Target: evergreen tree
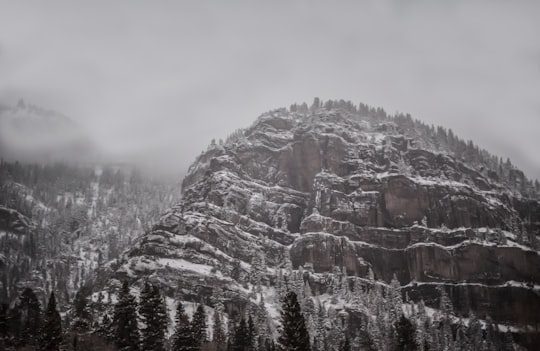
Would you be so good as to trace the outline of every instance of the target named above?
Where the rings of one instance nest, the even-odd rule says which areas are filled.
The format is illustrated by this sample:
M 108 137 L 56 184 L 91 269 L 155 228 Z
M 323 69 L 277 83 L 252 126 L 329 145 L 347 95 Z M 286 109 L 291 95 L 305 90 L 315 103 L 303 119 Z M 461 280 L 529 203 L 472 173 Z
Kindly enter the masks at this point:
M 73 303 L 73 312 L 74 320 L 72 323 L 71 329 L 77 332 L 84 332 L 88 331 L 91 327 L 91 314 L 90 310 L 88 306 L 88 298 L 89 290 L 83 286 L 76 294 Z
M 96 327 L 95 333 L 104 339 L 108 342 L 109 342 L 113 341 L 114 337 L 112 325 L 112 322 L 108 315 L 109 314 L 104 314 L 104 315 L 101 322 L 97 328 Z
M 326 311 L 325 307 L 321 305 L 319 300 L 319 304 L 317 317 L 316 330 L 314 338 L 314 343 L 313 348 L 319 350 L 327 350 L 327 337 L 326 326 L 327 318 Z
M 281 348 L 286 351 L 310 351 L 310 338 L 305 325 L 305 321 L 298 302 L 296 293 L 290 290 L 286 295 L 282 305 L 281 321 L 282 325 L 278 342 Z
M 114 329 L 114 342 L 120 351 L 138 351 L 139 349 L 140 338 L 137 321 L 137 304 L 133 295 L 131 295 L 128 282 L 124 281 L 118 297 L 118 301 L 114 309 L 113 323 Z
M 464 321 L 460 319 L 456 329 L 456 335 L 454 343 L 454 348 L 458 350 L 466 350 L 468 347 L 467 341 L 465 333 L 465 326 L 463 322 Z
M 415 335 L 415 342 L 417 346 L 419 351 L 426 351 L 426 344 L 428 335 L 429 325 L 429 320 L 426 312 L 425 305 L 422 299 L 418 304 L 418 306 L 415 318 L 417 325 Z
M 220 312 L 216 310 L 213 316 L 213 333 L 212 340 L 216 347 L 216 351 L 223 351 L 226 345 L 226 337 L 223 324 L 223 320 Z
M 261 293 L 260 299 L 256 313 L 256 320 L 258 331 L 258 341 L 259 345 L 266 345 L 267 340 L 271 339 L 269 326 L 268 319 L 268 313 L 265 304 L 263 295 Z
M 20 339 L 22 331 L 21 317 L 21 313 L 18 305 L 15 305 L 14 307 L 8 310 L 7 319 L 8 331 L 10 342 L 8 343 L 14 345 L 19 344 Z
M 192 329 L 193 335 L 199 347 L 204 343 L 207 342 L 207 332 L 206 315 L 203 304 L 199 304 L 193 316 L 192 325 Z
M 453 347 L 452 342 L 453 344 L 452 329 L 451 312 L 453 308 L 451 301 L 446 292 L 443 288 L 439 288 L 440 293 L 439 310 L 442 314 L 441 323 L 441 337 L 440 341 L 442 349 L 452 349 Z
M 480 322 L 476 316 L 471 312 L 469 319 L 469 324 L 466 333 L 467 339 L 470 344 L 470 349 L 475 350 L 481 350 L 483 346 L 483 335 L 482 326 Z
M 0 307 L 0 350 L 4 350 L 7 349 L 7 346 L 9 342 L 9 337 L 8 331 L 9 333 L 8 322 L 8 305 L 6 304 L 1 304 Z
M 414 326 L 409 319 L 407 319 L 402 313 L 396 325 L 397 337 L 398 337 L 397 342 L 397 346 L 399 350 L 408 351 L 417 350 L 417 347 L 415 339 L 415 330 Z
M 165 348 L 165 333 L 167 326 L 167 314 L 165 306 L 158 287 L 152 285 L 146 282 L 141 293 L 139 311 L 145 326 L 141 331 L 141 345 L 143 350 L 154 351 L 163 351 Z
M 40 304 L 34 292 L 31 288 L 25 288 L 19 298 L 19 305 L 18 307 L 20 315 L 20 338 L 18 344 L 21 345 L 37 345 L 39 337 L 39 333 L 41 326 L 41 309 Z
M 244 318 L 242 318 L 235 331 L 235 335 L 233 344 L 232 349 L 234 351 L 248 351 L 251 345 L 249 331 L 248 327 Z
M 253 351 L 258 349 L 257 336 L 257 331 L 251 315 L 249 315 L 248 320 L 248 330 L 249 350 L 253 350 Z
M 235 341 L 237 325 L 238 325 L 238 314 L 236 311 L 232 311 L 232 312 L 229 316 L 227 324 L 227 351 L 231 351 L 233 348 Z
M 339 351 L 351 351 L 351 347 L 350 342 L 348 337 L 345 337 L 344 341 L 341 343 Z
M 60 345 L 62 341 L 62 333 L 61 318 L 59 313 L 56 308 L 56 301 L 55 296 L 53 291 L 51 293 L 47 307 L 45 312 L 42 329 L 41 328 L 40 349 L 42 351 L 57 351 L 60 349 Z
M 175 331 L 173 337 L 173 342 L 172 351 L 195 351 L 199 349 L 197 345 L 196 341 L 193 335 L 191 325 L 188 317 L 185 312 L 184 308 L 181 302 L 178 302 L 176 313 L 176 322 Z

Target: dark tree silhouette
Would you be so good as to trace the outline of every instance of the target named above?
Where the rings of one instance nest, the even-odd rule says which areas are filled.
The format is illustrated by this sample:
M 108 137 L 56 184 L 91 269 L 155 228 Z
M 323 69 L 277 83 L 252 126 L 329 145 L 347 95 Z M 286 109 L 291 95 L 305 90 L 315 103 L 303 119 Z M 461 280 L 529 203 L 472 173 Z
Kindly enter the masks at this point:
M 31 288 L 25 288 L 22 293 L 19 299 L 20 303 L 19 305 L 20 319 L 21 324 L 19 345 L 37 345 L 41 323 L 41 309 L 40 304 L 34 292 Z
M 142 292 L 141 292 L 139 312 L 145 325 L 141 331 L 142 341 L 142 350 L 162 351 L 165 350 L 165 333 L 167 325 L 167 317 L 166 308 L 162 297 L 158 287 L 150 284 L 146 282 Z
M 199 304 L 193 316 L 192 327 L 193 335 L 196 341 L 199 346 L 207 341 L 207 332 L 206 315 L 203 304 Z
M 62 342 L 62 333 L 61 318 L 59 313 L 56 307 L 56 301 L 55 296 L 53 291 L 51 293 L 48 304 L 45 313 L 41 332 L 40 349 L 42 351 L 58 351 Z
M 244 318 L 242 318 L 236 328 L 235 333 L 234 342 L 232 346 L 232 351 L 248 351 L 250 347 L 251 343 L 248 327 Z
M 398 339 L 397 346 L 400 350 L 408 351 L 417 350 L 417 347 L 415 339 L 415 328 L 411 321 L 402 314 L 400 318 L 397 323 L 396 327 Z
M 226 344 L 226 336 L 223 325 L 223 320 L 220 312 L 216 311 L 214 314 L 213 319 L 213 335 L 212 340 L 215 345 L 217 351 L 221 351 L 225 348 Z
M 138 328 L 136 310 L 137 312 L 137 304 L 134 297 L 131 295 L 128 283 L 125 280 L 119 293 L 117 305 L 115 305 L 113 321 L 114 331 L 114 341 L 119 350 L 124 351 L 138 351 L 139 347 L 140 337 Z
M 281 322 L 282 324 L 278 341 L 279 346 L 284 350 L 306 351 L 310 351 L 310 339 L 305 325 L 305 321 L 298 302 L 296 293 L 290 290 L 286 295 L 282 304 Z
M 173 337 L 173 342 L 172 351 L 195 351 L 199 350 L 196 339 L 194 337 L 189 319 L 185 312 L 185 311 L 181 302 L 178 302 L 176 313 L 176 322 L 175 331 Z

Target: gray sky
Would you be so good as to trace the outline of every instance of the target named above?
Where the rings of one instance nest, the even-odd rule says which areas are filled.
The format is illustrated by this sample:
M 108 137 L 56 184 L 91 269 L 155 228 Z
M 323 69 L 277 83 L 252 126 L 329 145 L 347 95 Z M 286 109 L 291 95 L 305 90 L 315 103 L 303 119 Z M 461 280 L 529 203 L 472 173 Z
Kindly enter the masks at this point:
M 407 112 L 428 123 L 439 124 L 503 157 L 508 156 L 531 176 L 540 178 L 540 1 L 532 1 L 149 1 L 0 1 L 0 98 L 15 99 L 20 96 L 32 102 L 56 109 L 85 124 L 107 149 L 117 153 L 161 154 L 172 169 L 185 169 L 212 138 L 224 137 L 236 128 L 248 126 L 260 113 L 295 102 L 312 101 L 313 97 L 345 99 L 383 107 L 389 112 Z

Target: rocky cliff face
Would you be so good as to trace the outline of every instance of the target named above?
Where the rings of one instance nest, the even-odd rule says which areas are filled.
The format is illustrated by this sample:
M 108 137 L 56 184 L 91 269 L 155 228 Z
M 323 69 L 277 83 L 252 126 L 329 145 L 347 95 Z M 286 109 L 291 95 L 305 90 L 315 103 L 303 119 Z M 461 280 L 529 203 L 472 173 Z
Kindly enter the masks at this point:
M 438 308 L 439 288 L 444 289 L 451 299 L 456 317 L 492 318 L 495 323 L 513 327 L 516 333 L 538 328 L 540 320 L 540 258 L 537 242 L 540 229 L 540 203 L 499 177 L 496 172 L 485 167 L 467 164 L 431 141 L 423 139 L 389 118 L 364 117 L 339 109 L 321 109 L 300 113 L 282 109 L 266 113 L 240 135 L 221 145 L 212 145 L 195 161 L 183 183 L 184 201 L 164 214 L 159 224 L 139 241 L 116 270 L 116 277 L 140 281 L 149 277 L 167 287 L 169 296 L 211 304 L 215 289 L 224 290 L 226 312 L 242 311 L 257 300 L 250 293 L 262 257 L 266 265 L 261 274 L 265 294 L 271 295 L 281 272 L 302 270 L 303 278 L 318 295 L 333 292 L 323 278 L 333 274 L 364 278 L 372 274 L 375 281 L 386 284 L 396 275 L 403 294 L 416 303 L 422 298 L 428 306 Z M 270 315 L 276 317 L 275 306 L 280 302 L 270 296 L 264 296 Z M 523 182 L 524 175 L 514 169 L 508 176 L 517 177 Z M 351 310 L 345 303 L 336 309 Z

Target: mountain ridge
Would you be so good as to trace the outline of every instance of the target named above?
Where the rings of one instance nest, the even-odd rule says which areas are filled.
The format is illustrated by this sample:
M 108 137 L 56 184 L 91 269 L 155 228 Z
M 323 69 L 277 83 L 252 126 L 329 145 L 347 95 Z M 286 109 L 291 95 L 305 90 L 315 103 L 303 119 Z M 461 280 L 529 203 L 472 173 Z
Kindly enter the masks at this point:
M 160 222 L 131 249 L 113 272 L 112 287 L 120 285 L 115 279 L 128 279 L 136 283 L 148 279 L 163 286 L 170 298 L 200 301 L 212 307 L 216 289 L 227 291 L 222 300 L 228 317 L 245 314 L 261 301 L 258 294 L 263 294 L 266 310 L 279 310 L 279 292 L 288 280 L 303 298 L 306 288 L 315 293 L 311 299 L 323 299 L 326 306 L 346 313 L 350 328 L 343 332 L 351 338 L 358 337 L 368 316 L 351 309 L 351 302 L 331 284 L 347 290 L 369 276 L 367 286 L 398 284 L 400 293 L 416 304 L 424 301 L 430 308 L 438 308 L 442 289 L 451 299 L 454 317 L 492 319 L 501 329 L 512 327 L 521 342 L 538 336 L 527 331 L 540 323 L 535 313 L 540 307 L 538 285 L 540 278 L 536 269 L 540 263 L 537 234 L 540 227 L 540 207 L 535 189 L 522 173 L 508 163 L 498 164 L 500 170 L 471 166 L 446 153 L 434 153 L 427 149 L 436 141 L 407 137 L 399 123 L 410 126 L 411 116 L 397 116 L 397 122 L 390 121 L 382 109 L 367 110 L 371 115 L 354 114 L 353 104 L 336 102 L 331 105 L 274 110 L 262 115 L 247 129 L 238 131 L 221 145 L 214 143 L 195 160 L 183 182 L 183 201 L 163 215 Z M 470 142 L 461 153 L 480 164 L 482 152 Z M 275 312 L 268 327 L 275 332 L 277 320 Z M 465 143 L 446 133 L 457 147 Z M 486 160 L 497 163 L 494 156 L 483 154 Z M 303 283 L 294 283 L 300 276 Z

